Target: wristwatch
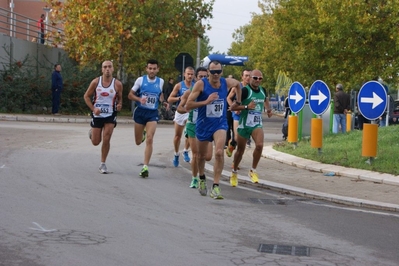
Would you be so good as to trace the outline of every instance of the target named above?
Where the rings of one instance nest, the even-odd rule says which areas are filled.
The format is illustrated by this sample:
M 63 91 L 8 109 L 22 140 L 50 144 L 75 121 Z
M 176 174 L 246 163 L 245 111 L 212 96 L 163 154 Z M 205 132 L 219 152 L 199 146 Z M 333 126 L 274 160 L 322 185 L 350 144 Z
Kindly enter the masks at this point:
M 245 107 L 245 110 L 248 110 L 248 105 L 245 105 L 244 109 Z

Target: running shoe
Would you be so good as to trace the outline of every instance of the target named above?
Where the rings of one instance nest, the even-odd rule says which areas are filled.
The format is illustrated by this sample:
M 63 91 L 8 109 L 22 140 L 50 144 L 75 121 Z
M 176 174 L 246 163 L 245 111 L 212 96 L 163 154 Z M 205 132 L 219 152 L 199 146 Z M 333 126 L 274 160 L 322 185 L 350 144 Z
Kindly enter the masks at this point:
M 251 139 L 249 139 L 251 138 L 247 139 L 247 143 L 246 144 L 247 148 L 251 148 Z
M 99 171 L 101 174 L 107 174 L 108 172 L 107 168 L 105 164 L 100 164 Z
M 214 186 L 211 191 L 210 196 L 211 197 L 214 199 L 223 199 L 223 196 L 221 195 L 221 191 L 219 186 Z
M 93 138 L 92 137 L 92 129 L 91 127 L 88 133 L 89 139 Z
M 141 171 L 139 175 L 143 178 L 145 178 L 149 176 L 148 166 L 144 166 Z
M 251 169 L 248 174 L 248 175 L 253 183 L 258 183 L 259 180 L 258 175 L 257 173 L 252 171 Z
M 185 162 L 190 162 L 189 152 L 187 151 L 183 151 L 183 157 Z
M 235 148 L 236 147 L 231 144 L 231 140 L 230 140 L 226 149 L 226 155 L 229 157 L 231 157 L 233 152 Z
M 231 176 L 230 177 L 230 183 L 232 187 L 236 187 L 238 185 L 238 181 L 237 172 L 232 172 Z
M 143 143 L 146 139 L 146 129 L 144 129 L 141 143 Z
M 199 192 L 202 196 L 206 196 L 207 194 L 207 190 L 206 179 L 200 179 L 199 182 L 199 186 L 198 188 Z
M 173 163 L 174 167 L 178 167 L 179 165 L 179 155 L 174 155 Z
M 199 186 L 199 178 L 197 177 L 192 177 L 192 182 L 191 180 L 190 188 L 198 188 Z

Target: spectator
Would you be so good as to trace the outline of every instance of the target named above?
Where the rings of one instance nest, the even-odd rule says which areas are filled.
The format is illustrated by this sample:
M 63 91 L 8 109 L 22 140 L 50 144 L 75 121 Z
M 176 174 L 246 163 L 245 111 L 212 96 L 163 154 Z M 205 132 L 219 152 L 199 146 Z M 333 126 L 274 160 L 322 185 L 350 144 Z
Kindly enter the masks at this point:
M 54 66 L 54 70 L 52 74 L 52 87 L 51 85 L 52 93 L 52 114 L 57 115 L 59 115 L 60 98 L 62 90 L 63 90 L 63 81 L 62 77 L 60 73 L 61 69 L 61 65 L 59 64 L 55 64 Z
M 44 23 L 45 15 L 43 14 L 42 13 L 37 23 L 38 31 L 38 42 L 42 44 L 44 44 L 44 35 L 45 31 L 43 30 L 45 30 Z
M 333 125 L 333 134 L 337 134 L 339 130 L 339 125 L 341 128 L 341 132 L 344 133 L 346 132 L 346 115 L 347 113 L 350 109 L 350 98 L 349 94 L 345 93 L 343 90 L 343 85 L 341 84 L 337 84 L 336 87 L 336 92 L 334 96 L 334 104 Z

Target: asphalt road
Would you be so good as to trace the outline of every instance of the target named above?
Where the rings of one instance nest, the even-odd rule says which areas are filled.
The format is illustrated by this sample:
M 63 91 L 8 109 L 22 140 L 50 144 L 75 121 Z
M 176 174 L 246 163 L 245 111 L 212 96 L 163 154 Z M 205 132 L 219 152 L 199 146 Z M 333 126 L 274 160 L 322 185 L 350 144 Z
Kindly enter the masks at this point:
M 133 125 L 118 125 L 113 136 L 107 167 L 114 173 L 106 175 L 99 174 L 100 148 L 92 146 L 87 136 L 88 124 L 68 124 L 13 122 L 0 122 L 0 265 L 159 265 L 395 265 L 399 264 L 398 244 L 399 234 L 397 227 L 399 215 L 382 212 L 356 209 L 280 194 L 250 186 L 230 187 L 224 181 L 221 185 L 225 200 L 218 201 L 202 196 L 195 190 L 188 188 L 191 179 L 188 167 L 173 167 L 171 162 L 173 130 L 172 125 L 159 125 L 156 133 L 154 151 L 150 166 L 150 178 L 144 179 L 139 178 L 144 147 L 133 144 Z M 266 139 L 280 139 L 281 122 L 270 123 Z M 260 251 L 268 251 L 278 253 L 274 254 Z

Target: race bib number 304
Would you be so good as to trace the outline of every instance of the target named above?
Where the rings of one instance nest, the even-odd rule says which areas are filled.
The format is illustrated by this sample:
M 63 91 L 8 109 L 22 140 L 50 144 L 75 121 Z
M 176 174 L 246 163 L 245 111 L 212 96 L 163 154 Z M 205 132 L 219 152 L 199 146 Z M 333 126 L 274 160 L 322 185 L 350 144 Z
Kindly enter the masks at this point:
M 206 117 L 215 118 L 221 117 L 223 115 L 224 105 L 224 100 L 216 100 L 206 106 Z

